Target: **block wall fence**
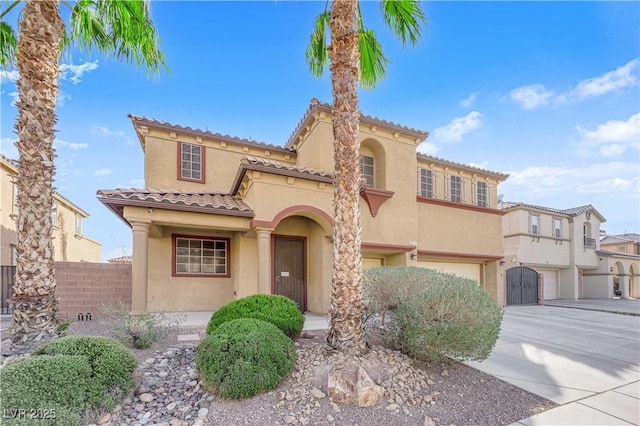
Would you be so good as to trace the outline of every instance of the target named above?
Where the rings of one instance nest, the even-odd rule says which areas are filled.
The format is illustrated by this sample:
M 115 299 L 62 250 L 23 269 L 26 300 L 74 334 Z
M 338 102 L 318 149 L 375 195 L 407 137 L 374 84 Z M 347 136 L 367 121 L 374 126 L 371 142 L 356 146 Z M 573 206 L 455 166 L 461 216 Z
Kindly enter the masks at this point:
M 59 299 L 59 309 L 61 318 L 65 320 L 82 321 L 94 320 L 102 316 L 101 307 L 121 304 L 127 308 L 131 309 L 132 264 L 87 263 L 73 262 L 56 262 L 56 276 L 57 288 L 56 293 Z

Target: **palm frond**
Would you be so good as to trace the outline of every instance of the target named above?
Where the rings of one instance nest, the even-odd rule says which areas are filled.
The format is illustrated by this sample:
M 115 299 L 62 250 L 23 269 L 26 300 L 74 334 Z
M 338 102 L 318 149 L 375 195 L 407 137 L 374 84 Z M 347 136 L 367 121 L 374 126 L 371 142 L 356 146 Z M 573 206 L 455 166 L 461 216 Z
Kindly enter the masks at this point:
M 411 44 L 415 44 L 421 36 L 421 25 L 426 23 L 427 19 L 418 0 L 382 0 L 381 5 L 383 19 L 389 27 L 402 41 L 405 46 L 408 40 Z
M 327 29 L 329 28 L 330 16 L 330 11 L 326 10 L 316 17 L 315 24 L 310 40 L 305 52 L 306 60 L 312 74 L 317 77 L 321 76 L 328 59 L 327 48 L 328 43 L 327 36 Z
M 3 69 L 7 69 L 10 65 L 15 63 L 15 56 L 17 41 L 15 34 L 12 27 L 8 23 L 4 22 L 0 22 L 0 65 Z
M 73 9 L 70 21 L 69 41 L 76 41 L 82 48 L 90 50 L 95 48 L 106 54 L 112 53 L 119 59 L 123 59 L 138 65 L 145 65 L 148 72 L 155 74 L 162 68 L 166 68 L 164 55 L 159 48 L 159 39 L 150 14 L 149 3 L 145 0 L 130 0 L 124 1 L 102 0 L 78 0 Z
M 358 32 L 358 41 L 360 57 L 360 80 L 362 87 L 369 89 L 375 87 L 379 81 L 386 76 L 386 66 L 389 62 L 383 53 L 381 45 L 376 38 L 373 30 L 367 29 L 363 29 Z

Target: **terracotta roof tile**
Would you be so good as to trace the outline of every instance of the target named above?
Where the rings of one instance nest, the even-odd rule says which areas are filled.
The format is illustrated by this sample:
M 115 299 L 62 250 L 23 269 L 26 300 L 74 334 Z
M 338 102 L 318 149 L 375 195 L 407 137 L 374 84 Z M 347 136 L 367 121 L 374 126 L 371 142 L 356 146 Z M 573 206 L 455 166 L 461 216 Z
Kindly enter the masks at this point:
M 629 233 L 625 234 L 607 235 L 601 239 L 601 244 L 616 244 L 624 242 L 640 243 L 640 234 L 634 233 Z
M 198 134 L 218 139 L 223 139 L 226 141 L 239 144 L 259 147 L 282 151 L 289 153 L 293 151 L 285 147 L 267 143 L 226 135 L 219 133 L 214 133 L 208 130 L 203 130 L 186 126 L 182 126 L 159 120 L 133 114 L 129 114 L 128 117 L 132 120 L 144 152 L 145 146 L 144 139 L 137 131 L 137 126 L 140 125 L 152 126 L 175 130 L 181 132 Z
M 465 169 L 490 174 L 502 179 L 506 179 L 509 175 L 504 173 L 493 171 L 486 169 L 462 163 L 456 162 L 433 156 L 421 153 L 417 153 L 417 159 L 430 160 L 435 161 L 441 163 L 448 164 Z
M 602 222 L 607 220 L 591 205 L 585 205 L 577 207 L 566 209 L 558 209 L 541 206 L 519 202 L 515 202 L 501 201 L 498 207 L 504 210 L 508 210 L 520 207 L 525 208 L 533 209 L 543 211 L 551 213 L 560 214 L 570 216 L 576 216 L 583 213 L 590 211 L 594 212 L 600 217 Z
M 317 99 L 313 98 L 310 103 L 302 118 L 290 136 L 285 146 L 286 147 L 291 148 L 295 142 L 297 136 L 303 128 L 305 123 L 313 114 L 317 110 L 322 110 L 331 113 L 332 107 L 330 104 L 321 102 Z M 429 133 L 426 131 L 416 129 L 379 118 L 364 114 L 361 113 L 360 120 L 372 124 L 377 124 L 382 126 L 389 127 L 412 134 L 414 136 L 425 139 L 428 137 Z
M 98 199 L 122 218 L 122 206 L 138 206 L 158 208 L 171 210 L 188 211 L 224 215 L 254 217 L 253 210 L 244 201 L 227 194 L 199 192 L 192 192 L 176 190 L 148 189 L 119 189 L 97 191 Z
M 293 171 L 305 174 L 316 176 L 326 177 L 331 178 L 333 177 L 332 173 L 321 170 L 305 167 L 300 166 L 257 157 L 247 156 L 240 161 L 245 164 L 256 164 L 275 169 Z
M 122 256 L 113 258 L 106 260 L 110 263 L 132 263 L 132 255 L 124 255 L 126 256 Z

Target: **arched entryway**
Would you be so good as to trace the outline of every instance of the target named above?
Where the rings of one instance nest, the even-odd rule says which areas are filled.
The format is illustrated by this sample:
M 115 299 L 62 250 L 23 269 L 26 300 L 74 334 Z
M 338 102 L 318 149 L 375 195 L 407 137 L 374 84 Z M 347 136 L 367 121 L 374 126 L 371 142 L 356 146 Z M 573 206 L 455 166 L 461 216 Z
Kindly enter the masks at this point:
M 624 267 L 622 263 L 618 261 L 613 266 L 613 293 L 615 297 L 625 297 L 625 292 L 628 298 L 628 288 L 624 288 L 627 285 L 625 272 Z
M 634 298 L 640 298 L 640 272 L 638 269 L 638 264 L 632 263 L 629 269 L 629 297 Z
M 515 305 L 538 304 L 538 274 L 534 269 L 522 266 L 506 269 L 506 305 Z

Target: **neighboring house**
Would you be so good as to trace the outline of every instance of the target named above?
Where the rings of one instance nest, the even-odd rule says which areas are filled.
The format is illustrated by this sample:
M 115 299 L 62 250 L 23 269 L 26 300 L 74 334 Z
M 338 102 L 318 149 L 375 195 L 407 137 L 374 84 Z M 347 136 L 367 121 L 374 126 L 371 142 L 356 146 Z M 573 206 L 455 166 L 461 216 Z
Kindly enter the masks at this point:
M 128 264 L 132 263 L 132 256 L 130 255 L 123 255 L 125 256 L 121 256 L 113 258 L 107 259 L 108 263 L 123 264 Z
M 284 147 L 271 145 L 130 115 L 145 155 L 145 189 L 99 190 L 97 197 L 133 229 L 133 275 L 132 304 L 134 312 L 196 310 L 214 310 L 234 299 L 257 293 L 283 294 L 297 301 L 301 309 L 325 314 L 329 307 L 332 267 L 333 186 L 333 133 L 331 107 L 314 99 Z M 429 133 L 364 115 L 360 119 L 362 186 L 360 196 L 363 266 L 390 265 L 414 265 L 452 272 L 477 280 L 501 305 L 505 302 L 502 269 L 502 211 L 496 208 L 497 186 L 507 175 L 416 153 L 416 147 L 427 138 Z
M 536 298 L 522 303 L 540 303 L 547 299 L 609 298 L 614 296 L 614 269 L 610 264 L 620 264 L 622 269 L 623 263 L 613 258 L 611 253 L 600 249 L 600 227 L 606 220 L 593 206 L 587 205 L 564 210 L 516 202 L 501 202 L 499 207 L 506 212 L 503 219 L 504 254 L 506 273 L 507 302 L 519 300 L 517 292 L 521 291 L 520 280 L 527 281 L 523 278 L 529 271 L 518 271 L 523 267 L 536 271 L 533 277 L 537 279 Z M 638 259 L 628 258 L 623 261 L 633 271 L 631 277 L 638 274 Z M 637 281 L 636 277 L 622 292 L 623 297 L 629 297 L 630 290 Z
M 600 240 L 600 246 L 602 250 L 604 250 L 621 253 L 640 255 L 640 234 L 636 233 L 624 233 L 626 234 L 612 235 L 604 235 Z
M 56 261 L 81 262 L 101 262 L 101 244 L 85 236 L 83 232 L 83 221 L 89 214 L 56 191 L 54 191 L 53 196 L 52 214 L 53 230 L 54 257 Z M 0 264 L 4 266 L 15 265 L 16 257 L 17 234 L 16 229 L 17 207 L 17 190 L 15 182 L 18 175 L 18 165 L 16 161 L 0 155 L 1 174 L 0 179 L 1 190 L 0 209 Z
M 602 266 L 613 274 L 613 287 L 624 297 L 640 298 L 640 271 L 638 267 L 640 264 L 640 234 L 636 233 L 627 233 L 616 235 L 604 235 L 600 240 L 601 251 L 605 258 L 601 260 L 606 263 Z

